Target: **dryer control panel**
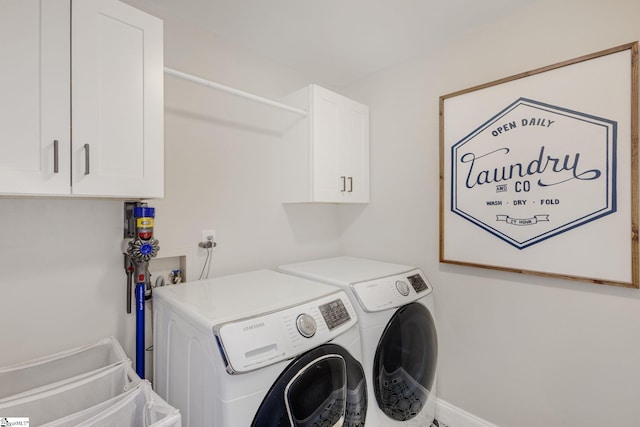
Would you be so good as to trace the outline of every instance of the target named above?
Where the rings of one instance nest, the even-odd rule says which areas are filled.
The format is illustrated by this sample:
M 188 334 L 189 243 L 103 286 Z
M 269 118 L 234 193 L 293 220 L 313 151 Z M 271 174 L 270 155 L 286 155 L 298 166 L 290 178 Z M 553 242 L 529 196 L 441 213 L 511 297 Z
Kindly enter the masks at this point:
M 345 292 L 337 292 L 313 301 L 278 311 L 216 326 L 213 331 L 228 373 L 235 374 L 251 371 L 275 363 L 292 358 L 313 348 L 330 341 L 350 328 L 357 323 L 357 315 Z
M 405 273 L 352 284 L 351 286 L 355 294 L 365 311 L 370 312 L 380 311 L 401 306 L 425 296 L 432 292 L 432 287 L 423 273 L 418 268 Z

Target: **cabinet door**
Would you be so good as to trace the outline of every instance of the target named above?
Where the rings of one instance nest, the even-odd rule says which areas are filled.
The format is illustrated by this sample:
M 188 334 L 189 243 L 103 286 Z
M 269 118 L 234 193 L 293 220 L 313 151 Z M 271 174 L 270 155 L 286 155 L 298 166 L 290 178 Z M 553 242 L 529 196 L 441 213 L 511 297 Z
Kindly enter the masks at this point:
M 346 177 L 343 172 L 340 150 L 343 143 L 341 128 L 343 120 L 341 116 L 342 112 L 341 96 L 318 86 L 313 85 L 311 96 L 312 101 L 310 111 L 311 115 L 312 153 L 313 170 L 312 177 L 313 201 L 324 202 L 339 202 L 346 194 Z
M 70 136 L 69 121 L 69 41 L 70 15 L 69 0 L 2 0 L 0 18 L 0 52 L 2 56 L 0 63 L 0 156 L 0 194 L 70 194 L 69 164 L 69 142 Z
M 115 0 L 79 0 L 72 2 L 72 166 L 72 194 L 83 195 L 142 198 L 163 196 L 163 64 L 162 21 L 145 13 Z
M 369 154 L 368 107 L 351 100 L 343 96 L 314 85 L 312 89 L 312 120 L 313 162 L 314 166 L 313 177 L 313 200 L 321 202 L 337 202 L 364 203 L 369 201 Z
M 345 201 L 353 203 L 364 203 L 369 202 L 369 118 L 368 107 L 348 99 L 344 102 L 342 113 L 340 155 L 342 176 L 346 177 L 346 191 L 341 193 Z

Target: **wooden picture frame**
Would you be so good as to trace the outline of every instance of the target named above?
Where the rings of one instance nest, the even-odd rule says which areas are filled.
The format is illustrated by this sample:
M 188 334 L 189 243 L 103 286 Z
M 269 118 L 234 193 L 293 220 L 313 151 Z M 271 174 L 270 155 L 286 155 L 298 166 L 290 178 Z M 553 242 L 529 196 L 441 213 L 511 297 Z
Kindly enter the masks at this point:
M 440 262 L 446 263 L 635 288 L 640 287 L 638 257 L 638 42 L 634 42 L 448 94 L 440 97 Z

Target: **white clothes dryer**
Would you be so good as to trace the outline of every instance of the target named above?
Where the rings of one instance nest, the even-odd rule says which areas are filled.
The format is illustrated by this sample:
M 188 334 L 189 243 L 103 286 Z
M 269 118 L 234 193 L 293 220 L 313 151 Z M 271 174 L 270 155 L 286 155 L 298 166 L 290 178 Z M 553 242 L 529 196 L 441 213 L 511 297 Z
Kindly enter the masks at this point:
M 431 425 L 435 418 L 438 345 L 432 287 L 423 272 L 414 267 L 352 257 L 339 257 L 279 266 L 282 272 L 335 285 L 348 293 L 356 308 L 362 343 L 363 362 L 369 397 L 367 426 L 419 426 L 423 427 Z
M 346 293 L 332 286 L 272 271 L 261 270 L 195 282 L 162 287 L 154 289 L 154 387 L 157 393 L 181 411 L 184 425 L 191 427 L 207 426 L 224 427 L 363 426 L 365 421 L 367 398 L 365 377 L 361 363 L 361 349 L 356 312 Z

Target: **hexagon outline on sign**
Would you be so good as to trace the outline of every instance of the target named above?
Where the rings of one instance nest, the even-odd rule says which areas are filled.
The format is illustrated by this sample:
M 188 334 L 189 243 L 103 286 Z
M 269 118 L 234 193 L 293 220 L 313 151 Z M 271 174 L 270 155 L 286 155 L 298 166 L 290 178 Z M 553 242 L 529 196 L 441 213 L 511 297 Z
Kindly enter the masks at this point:
M 611 214 L 617 211 L 616 159 L 617 151 L 617 122 L 590 114 L 522 97 L 506 107 L 451 146 L 451 192 L 450 209 L 454 213 L 518 249 L 523 249 Z

